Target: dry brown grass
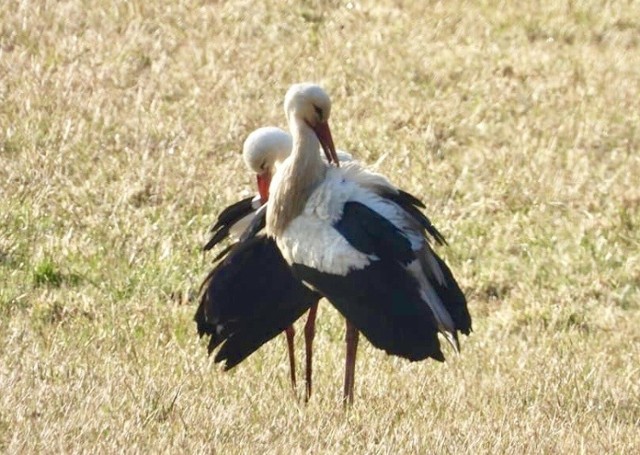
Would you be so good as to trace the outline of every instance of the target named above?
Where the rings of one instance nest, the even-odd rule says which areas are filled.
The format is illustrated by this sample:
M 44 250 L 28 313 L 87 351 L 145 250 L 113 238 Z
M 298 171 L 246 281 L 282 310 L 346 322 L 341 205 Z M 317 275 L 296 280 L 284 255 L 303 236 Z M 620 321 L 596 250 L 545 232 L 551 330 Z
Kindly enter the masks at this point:
M 0 7 L 0 449 L 6 453 L 103 451 L 248 453 L 257 450 L 270 453 L 637 453 L 640 449 L 640 157 L 640 3 L 623 1 L 493 2 L 350 1 L 220 2 L 182 0 L 137 2 L 5 0 Z M 344 329 L 336 312 L 324 304 L 319 319 L 315 396 L 307 406 L 294 400 L 289 389 L 284 340 L 275 340 L 230 374 L 224 374 L 208 359 L 191 320 L 194 309 L 177 295 L 194 288 L 209 266 L 198 248 L 215 214 L 253 184 L 238 156 L 242 140 L 253 128 L 267 124 L 284 125 L 281 101 L 288 84 L 305 80 L 321 81 L 334 98 L 332 124 L 336 144 L 369 163 L 387 153 L 382 170 L 403 187 L 425 198 L 431 216 L 453 246 L 443 251 L 469 296 L 477 332 L 463 343 L 463 354 L 442 365 L 431 362 L 412 364 L 385 356 L 364 343 L 357 366 L 355 407 L 345 414 L 340 405 Z

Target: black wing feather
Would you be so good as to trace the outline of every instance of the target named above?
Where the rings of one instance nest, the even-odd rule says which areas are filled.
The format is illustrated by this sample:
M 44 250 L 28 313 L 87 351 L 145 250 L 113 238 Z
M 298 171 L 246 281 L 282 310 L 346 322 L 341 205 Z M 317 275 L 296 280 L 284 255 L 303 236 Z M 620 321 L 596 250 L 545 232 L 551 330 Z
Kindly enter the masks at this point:
M 420 299 L 415 281 L 406 272 L 400 264 L 376 261 L 364 269 L 352 271 L 345 276 L 325 273 L 297 263 L 292 266 L 295 276 L 311 284 L 323 294 L 337 310 L 359 330 L 374 346 L 391 354 L 415 361 L 431 357 L 440 361 L 444 361 L 437 334 L 437 325 L 433 315 L 427 305 Z
M 445 238 L 437 229 L 426 215 L 420 210 L 425 208 L 424 204 L 414 196 L 401 190 L 396 193 L 390 190 L 386 190 L 378 194 L 384 198 L 392 201 L 402 208 L 408 214 L 425 229 L 427 233 L 431 235 L 436 242 L 441 245 L 446 245 L 447 243 Z
M 384 217 L 363 204 L 356 202 L 350 201 L 345 203 L 341 219 L 333 227 L 355 248 L 366 254 L 375 255 L 384 260 L 397 261 L 407 264 L 413 261 L 415 257 L 410 241 L 403 235 L 399 229 Z
M 452 318 L 457 330 L 466 335 L 470 333 L 472 329 L 471 324 L 471 317 L 468 310 L 466 298 L 463 293 L 448 266 L 434 251 L 430 249 L 443 273 L 445 282 L 442 286 L 435 277 L 431 277 L 431 282 L 435 290 Z M 446 245 L 447 243 L 445 239 L 439 231 L 433 226 L 428 218 L 417 208 L 424 208 L 424 204 L 414 196 L 399 189 L 397 194 L 387 192 L 381 195 L 387 199 L 391 200 L 397 204 L 418 222 L 434 239 L 439 245 Z
M 263 204 L 262 206 L 255 211 L 255 215 L 251 222 L 242 234 L 240 238 L 240 243 L 244 242 L 256 236 L 266 225 L 266 220 L 267 204 Z
M 225 362 L 225 369 L 229 369 L 238 364 L 265 343 L 280 333 L 294 322 L 319 300 L 320 296 L 303 285 L 293 276 L 290 268 L 283 258 L 273 239 L 263 236 L 257 236 L 234 246 L 226 258 L 213 269 L 201 285 L 201 301 L 194 318 L 200 336 L 210 335 L 208 349 L 210 353 L 222 344 L 215 358 L 215 362 Z
M 399 189 L 397 191 L 399 195 L 402 199 L 406 200 L 408 204 L 415 206 L 419 208 L 424 209 L 426 208 L 425 204 L 419 199 L 415 196 L 403 190 Z
M 213 261 L 215 263 L 219 261 L 225 257 L 232 249 L 233 247 L 237 245 L 237 241 L 236 243 L 231 244 L 222 249 L 215 257 Z
M 472 323 L 471 316 L 468 310 L 466 298 L 454 277 L 450 269 L 447 265 L 436 253 L 431 251 L 435 258 L 443 273 L 444 279 L 444 285 L 441 285 L 435 278 L 430 281 L 452 319 L 457 330 L 468 336 L 472 330 Z
M 342 218 L 333 226 L 353 247 L 364 253 L 379 258 L 360 270 L 352 270 L 346 275 L 328 274 L 300 264 L 292 264 L 294 274 L 300 279 L 309 283 L 322 294 L 375 346 L 391 354 L 414 360 L 419 360 L 429 357 L 439 360 L 444 360 L 437 334 L 437 323 L 429 307 L 420 297 L 417 283 L 403 266 L 415 259 L 410 242 L 391 222 L 363 204 L 351 201 L 344 205 Z
M 222 211 L 218 217 L 215 224 L 211 227 L 210 231 L 212 235 L 211 239 L 207 242 L 203 248 L 204 251 L 208 251 L 220 242 L 229 236 L 229 233 L 232 226 L 249 214 L 254 211 L 253 205 L 253 197 L 248 197 L 228 206 Z

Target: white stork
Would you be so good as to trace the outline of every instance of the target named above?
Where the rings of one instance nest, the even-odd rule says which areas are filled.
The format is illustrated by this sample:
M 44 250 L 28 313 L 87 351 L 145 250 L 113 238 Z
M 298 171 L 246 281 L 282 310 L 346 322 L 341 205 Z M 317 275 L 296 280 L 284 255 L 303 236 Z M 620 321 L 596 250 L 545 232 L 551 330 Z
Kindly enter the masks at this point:
M 281 164 L 270 185 L 270 197 L 267 205 L 266 224 L 268 234 L 273 237 L 295 276 L 327 298 L 347 320 L 347 347 L 344 395 L 345 403 L 353 402 L 355 364 L 359 329 L 375 347 L 414 361 L 430 357 L 444 362 L 437 333 L 441 331 L 457 352 L 459 348 L 457 331 L 467 334 L 471 331 L 471 319 L 466 306 L 466 300 L 448 267 L 433 251 L 427 240 L 427 232 L 440 242 L 445 240 L 417 208 L 420 203 L 411 196 L 400 191 L 381 175 L 366 171 L 355 163 L 340 167 L 328 124 L 331 106 L 329 97 L 319 86 L 312 84 L 296 84 L 289 89 L 285 98 L 285 111 L 293 141 L 292 154 Z M 318 152 L 320 145 L 323 149 L 330 164 L 323 161 Z M 259 187 L 266 186 L 258 175 Z
M 278 165 L 290 155 L 292 146 L 291 135 L 279 128 L 269 126 L 256 129 L 246 139 L 243 145 L 243 159 L 248 169 L 256 174 L 259 194 L 254 197 L 248 197 L 237 202 L 224 209 L 211 229 L 212 236 L 203 248 L 206 252 L 228 237 L 238 239 L 254 218 L 256 211 L 268 200 L 269 182 Z M 304 330 L 306 362 L 305 375 L 306 401 L 310 398 L 312 390 L 312 356 L 318 298 L 311 304 Z M 294 326 L 290 325 L 285 330 L 287 342 L 291 381 L 295 390 L 296 384 L 294 342 L 295 333 Z M 221 286 L 217 271 L 211 273 L 206 282 L 209 287 L 216 289 Z M 353 160 L 349 153 L 338 150 L 337 153 L 340 160 L 345 162 Z M 211 300 L 210 306 L 213 302 L 220 308 L 230 299 L 221 298 L 218 292 L 217 298 Z M 309 297 L 304 293 L 300 294 L 300 304 L 305 304 Z M 216 260 L 226 255 L 231 247 L 221 251 Z M 270 257 L 276 268 L 280 266 L 280 261 Z M 245 270 L 243 274 L 245 278 L 255 282 Z M 280 273 L 287 281 L 289 276 L 282 271 Z M 278 324 L 279 319 L 274 319 L 273 314 L 270 319 Z M 232 276 L 234 280 L 239 279 L 239 273 Z M 246 312 L 242 317 L 246 319 L 250 316 Z M 262 292 L 272 292 L 271 289 L 263 289 Z M 268 254 L 277 255 L 268 249 Z M 260 263 L 265 264 L 266 260 L 262 258 Z M 231 280 L 226 278 L 224 286 Z M 248 266 L 253 268 L 255 263 Z M 244 248 L 249 252 L 253 250 Z
M 209 335 L 209 353 L 223 344 L 215 358 L 216 362 L 224 361 L 227 370 L 235 366 L 269 340 L 284 330 L 286 335 L 290 368 L 290 376 L 294 391 L 296 386 L 293 323 L 308 309 L 315 311 L 320 296 L 307 288 L 292 276 L 290 268 L 283 259 L 273 240 L 263 235 L 242 242 L 238 242 L 223 250 L 213 261 L 221 260 L 208 275 L 201 286 L 201 300 L 195 318 L 200 336 Z M 231 205 L 222 211 L 212 229 L 212 236 L 203 249 L 208 251 L 224 239 L 230 236 L 237 239 L 254 218 L 256 211 L 267 198 L 269 187 L 259 188 L 261 196 L 249 197 Z M 271 165 L 287 156 L 291 149 L 291 135 L 275 127 L 266 127 L 255 131 L 247 137 L 243 146 L 243 156 L 258 156 Z M 310 369 L 307 373 L 307 399 L 310 393 Z

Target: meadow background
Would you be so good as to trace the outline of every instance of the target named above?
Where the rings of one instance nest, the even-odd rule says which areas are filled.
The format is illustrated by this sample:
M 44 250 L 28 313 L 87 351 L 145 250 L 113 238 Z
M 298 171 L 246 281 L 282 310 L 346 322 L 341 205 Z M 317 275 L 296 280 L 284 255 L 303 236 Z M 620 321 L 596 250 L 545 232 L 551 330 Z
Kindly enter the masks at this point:
M 153 0 L 146 1 L 6 0 L 0 4 L 0 453 L 112 452 L 273 453 L 637 453 L 640 449 L 640 1 L 619 1 L 243 1 Z M 210 360 L 195 331 L 193 295 L 211 262 L 199 252 L 208 228 L 221 208 L 253 191 L 254 180 L 240 161 L 241 144 L 248 133 L 260 125 L 286 126 L 281 102 L 289 84 L 309 80 L 322 83 L 333 98 L 332 127 L 335 143 L 369 164 L 385 156 L 379 168 L 395 182 L 425 200 L 429 215 L 451 244 L 440 249 L 468 296 L 476 332 L 462 342 L 462 356 L 447 351 L 448 363 L 412 363 L 388 357 L 362 341 L 357 364 L 355 406 L 345 413 L 341 405 L 345 328 L 338 314 L 324 302 L 319 312 L 314 395 L 308 405 L 294 398 L 289 384 L 284 337 L 278 337 L 228 375 Z M 304 349 L 301 336 L 297 344 L 300 366 Z

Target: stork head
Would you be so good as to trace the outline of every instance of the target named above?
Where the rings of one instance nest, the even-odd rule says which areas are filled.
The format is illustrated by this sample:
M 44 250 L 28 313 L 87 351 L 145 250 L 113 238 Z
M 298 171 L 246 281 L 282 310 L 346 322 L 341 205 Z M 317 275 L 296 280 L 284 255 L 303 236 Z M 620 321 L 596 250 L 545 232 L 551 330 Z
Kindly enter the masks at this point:
M 314 131 L 321 145 L 329 163 L 333 162 L 339 165 L 339 161 L 328 124 L 331 108 L 331 102 L 329 97 L 325 91 L 318 85 L 311 83 L 301 83 L 292 85 L 286 93 L 284 105 L 285 111 L 289 124 L 305 124 Z
M 268 200 L 270 182 L 275 164 L 284 160 L 291 153 L 292 141 L 291 137 L 287 132 L 275 127 L 263 127 L 252 132 L 246 139 L 243 145 L 243 158 L 247 167 L 256 174 L 257 178 L 258 188 L 262 204 Z

